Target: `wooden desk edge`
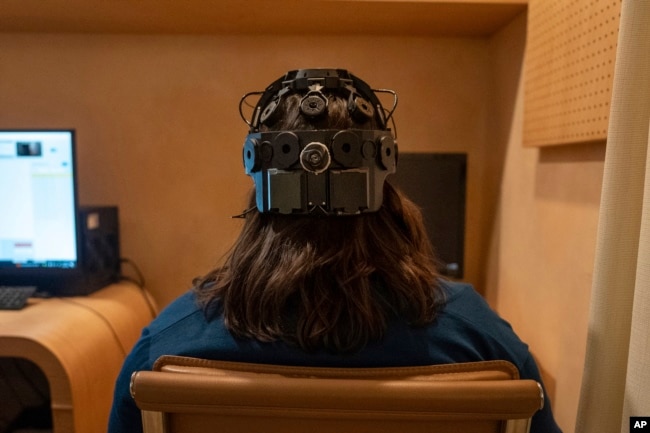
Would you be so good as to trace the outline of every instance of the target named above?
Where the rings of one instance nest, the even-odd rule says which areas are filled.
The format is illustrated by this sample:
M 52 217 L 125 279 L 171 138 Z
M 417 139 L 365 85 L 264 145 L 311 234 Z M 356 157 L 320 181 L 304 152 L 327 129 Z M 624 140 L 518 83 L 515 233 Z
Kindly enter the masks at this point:
M 36 364 L 45 374 L 49 382 L 53 417 L 54 433 L 92 433 L 105 431 L 115 380 L 120 369 L 125 355 L 122 351 L 128 352 L 137 339 L 142 329 L 151 319 L 151 310 L 143 296 L 147 296 L 139 287 L 129 284 L 114 284 L 86 297 L 58 298 L 40 301 L 27 317 L 33 319 L 35 314 L 53 309 L 57 312 L 66 312 L 64 320 L 59 320 L 52 326 L 36 325 L 19 333 L 15 328 L 5 334 L 0 328 L 0 356 L 24 358 Z M 41 314 L 44 322 L 51 321 L 54 315 Z M 52 328 L 51 334 L 44 334 L 44 328 Z M 117 350 L 118 342 L 122 349 Z

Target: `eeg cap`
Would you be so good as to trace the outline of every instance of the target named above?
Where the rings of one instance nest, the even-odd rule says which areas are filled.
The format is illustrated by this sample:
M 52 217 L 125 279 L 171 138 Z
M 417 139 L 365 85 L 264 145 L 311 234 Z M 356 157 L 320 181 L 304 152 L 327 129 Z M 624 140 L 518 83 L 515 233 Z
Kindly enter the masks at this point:
M 253 178 L 256 190 L 256 207 L 261 212 L 306 215 L 352 215 L 379 210 L 383 200 L 383 185 L 388 174 L 395 173 L 398 154 L 396 139 L 387 125 L 397 105 L 397 97 L 394 91 L 383 89 L 372 90 L 365 82 L 343 69 L 304 69 L 290 71 L 267 87 L 265 91 L 248 93 L 240 100 L 240 114 L 250 128 L 243 147 L 243 161 L 246 174 Z M 359 125 L 372 120 L 381 129 L 328 129 L 260 131 L 262 124 L 268 129 L 281 117 L 282 99 L 291 94 L 299 94 L 301 98 L 299 108 L 301 115 L 313 120 L 327 115 L 330 95 L 346 99 L 349 116 Z M 256 94 L 261 95 L 248 121 L 242 112 L 242 105 L 248 97 Z M 394 99 L 392 110 L 386 113 L 375 92 L 391 93 Z

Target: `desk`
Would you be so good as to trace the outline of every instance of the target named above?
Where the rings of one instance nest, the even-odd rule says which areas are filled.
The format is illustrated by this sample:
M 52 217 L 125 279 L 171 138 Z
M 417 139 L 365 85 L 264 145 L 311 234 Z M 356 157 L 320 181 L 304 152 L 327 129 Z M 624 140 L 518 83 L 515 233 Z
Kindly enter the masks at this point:
M 142 328 L 152 320 L 152 314 L 147 293 L 131 283 L 120 283 L 111 285 L 87 296 L 43 299 L 31 299 L 24 309 L 17 311 L 0 310 L 0 357 L 17 357 L 30 360 L 42 370 L 49 381 L 54 433 L 100 433 L 106 431 L 115 380 L 121 368 L 125 355 L 132 347 L 140 335 Z

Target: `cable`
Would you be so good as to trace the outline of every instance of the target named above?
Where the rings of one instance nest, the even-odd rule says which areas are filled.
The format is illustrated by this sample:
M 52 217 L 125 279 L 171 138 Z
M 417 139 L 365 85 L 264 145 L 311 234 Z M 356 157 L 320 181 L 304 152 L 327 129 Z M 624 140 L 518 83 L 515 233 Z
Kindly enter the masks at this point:
M 137 280 L 134 279 L 123 274 L 120 275 L 120 278 L 133 282 L 141 288 L 145 286 L 145 280 L 143 275 L 139 269 L 135 262 L 130 259 L 126 258 L 120 258 L 120 264 L 124 263 L 130 265 L 132 269 L 136 274 Z
M 127 352 L 120 339 L 119 336 L 109 320 L 105 316 L 95 309 L 89 306 L 82 303 L 78 302 L 71 298 L 58 297 L 56 298 L 63 302 L 79 306 L 89 311 L 93 314 L 101 319 L 107 326 L 118 346 L 124 358 L 127 356 Z
M 124 263 L 129 265 L 136 274 L 137 279 L 127 276 L 121 273 L 120 278 L 123 280 L 129 281 L 135 284 L 139 288 L 144 299 L 148 307 L 151 314 L 153 320 L 157 315 L 157 308 L 152 303 L 150 298 L 146 292 L 145 288 L 145 280 L 143 274 L 133 260 L 126 258 L 121 258 L 119 263 Z

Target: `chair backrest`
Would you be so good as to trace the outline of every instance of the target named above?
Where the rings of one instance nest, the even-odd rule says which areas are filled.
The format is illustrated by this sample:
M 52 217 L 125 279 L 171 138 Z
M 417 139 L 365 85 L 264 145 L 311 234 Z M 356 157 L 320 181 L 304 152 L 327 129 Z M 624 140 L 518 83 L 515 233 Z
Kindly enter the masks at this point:
M 544 405 L 540 384 L 532 380 L 520 380 L 515 366 L 504 360 L 416 367 L 352 368 L 298 367 L 216 361 L 182 357 L 164 356 L 157 361 L 153 371 L 134 372 L 131 383 L 131 393 L 142 412 L 144 433 L 184 433 L 209 431 L 259 433 L 287 433 L 298 432 L 321 433 L 382 433 L 386 432 L 409 433 L 423 432 L 502 433 L 528 432 L 532 415 Z

